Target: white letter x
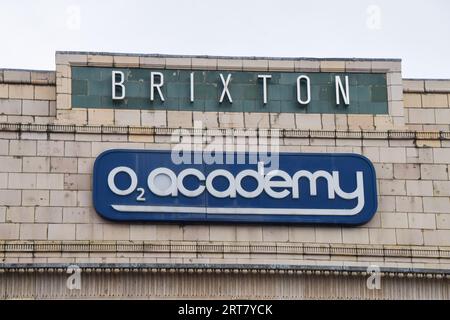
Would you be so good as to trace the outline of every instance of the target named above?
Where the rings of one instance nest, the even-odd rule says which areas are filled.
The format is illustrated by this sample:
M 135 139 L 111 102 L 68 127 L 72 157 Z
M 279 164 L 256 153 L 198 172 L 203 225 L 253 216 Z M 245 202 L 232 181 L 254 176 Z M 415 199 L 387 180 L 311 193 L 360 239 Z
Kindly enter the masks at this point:
M 223 74 L 220 74 L 220 77 L 222 81 L 224 87 L 223 90 L 220 100 L 220 103 L 222 103 L 225 97 L 225 93 L 226 94 L 230 103 L 234 102 L 232 100 L 232 99 L 231 95 L 229 91 L 228 86 L 230 84 L 231 80 L 231 74 L 228 74 L 227 80 L 224 79 Z

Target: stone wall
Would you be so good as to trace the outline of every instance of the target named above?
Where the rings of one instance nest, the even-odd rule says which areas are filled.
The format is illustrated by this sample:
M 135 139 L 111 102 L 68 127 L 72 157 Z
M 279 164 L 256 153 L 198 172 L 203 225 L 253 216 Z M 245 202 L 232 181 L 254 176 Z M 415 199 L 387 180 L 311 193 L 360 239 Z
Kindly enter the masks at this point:
M 404 81 L 405 105 L 404 109 L 400 61 L 282 60 L 167 57 L 61 53 L 57 55 L 56 80 L 54 72 L 0 70 L 0 138 L 0 247 L 0 259 L 6 263 L 103 263 L 268 263 L 358 265 L 375 262 L 383 266 L 448 268 L 450 261 L 450 133 L 448 120 L 450 83 L 442 81 Z M 93 161 L 102 151 L 113 148 L 136 149 L 169 149 L 172 145 L 170 131 L 131 131 L 128 126 L 152 128 L 192 128 L 195 120 L 200 120 L 209 128 L 282 128 L 281 151 L 304 152 L 352 152 L 364 155 L 374 162 L 378 176 L 379 211 L 368 225 L 353 228 L 339 227 L 236 225 L 198 225 L 115 223 L 104 220 L 93 209 L 91 192 Z M 70 109 L 70 67 L 76 65 L 207 68 L 233 70 L 331 71 L 369 72 L 383 70 L 388 73 L 390 115 L 385 116 L 361 115 L 226 113 Z M 446 131 L 442 133 L 423 133 L 432 130 Z M 26 127 L 28 123 L 44 125 Z M 105 130 L 108 125 L 117 128 Z

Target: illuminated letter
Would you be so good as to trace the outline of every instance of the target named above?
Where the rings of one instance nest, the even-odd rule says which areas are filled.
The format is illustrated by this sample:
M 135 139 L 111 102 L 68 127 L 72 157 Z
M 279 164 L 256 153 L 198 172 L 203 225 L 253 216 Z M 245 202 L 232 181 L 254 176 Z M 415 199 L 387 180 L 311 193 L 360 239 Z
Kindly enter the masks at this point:
M 336 105 L 339 105 L 340 103 L 340 95 L 342 94 L 344 101 L 345 105 L 349 105 L 350 104 L 349 87 L 349 83 L 348 76 L 345 76 L 345 89 L 344 91 L 343 85 L 341 81 L 340 76 L 336 76 L 335 78 L 336 82 Z
M 232 99 L 231 95 L 229 91 L 228 87 L 231 81 L 231 74 L 228 74 L 227 80 L 224 79 L 223 74 L 220 74 L 220 77 L 222 81 L 224 87 L 222 93 L 220 100 L 220 103 L 222 103 L 226 94 L 229 101 L 231 103 L 233 102 Z
M 267 104 L 268 100 L 267 84 L 267 80 L 272 78 L 272 76 L 270 75 L 258 75 L 258 79 L 263 79 L 263 98 L 264 104 Z
M 112 99 L 115 100 L 123 100 L 125 97 L 125 87 L 123 83 L 124 83 L 124 73 L 120 71 L 112 71 Z M 120 97 L 117 93 L 117 88 L 120 87 L 121 89 L 121 94 Z M 120 79 L 119 81 L 116 80 L 117 76 L 119 75 Z
M 304 75 L 297 77 L 297 99 L 300 104 L 305 105 L 309 104 L 311 100 L 311 94 L 310 79 L 308 76 Z M 307 96 L 306 100 L 302 100 L 301 95 L 301 80 L 304 80 L 302 79 L 306 80 L 307 90 Z
M 162 73 L 158 72 L 151 72 L 150 83 L 151 88 L 150 96 L 150 100 L 153 101 L 154 101 L 154 92 L 155 88 L 157 90 L 161 100 L 164 102 L 165 100 L 162 92 L 161 89 L 164 84 L 164 76 Z M 159 76 L 160 77 L 160 81 L 159 83 L 155 83 L 155 76 Z

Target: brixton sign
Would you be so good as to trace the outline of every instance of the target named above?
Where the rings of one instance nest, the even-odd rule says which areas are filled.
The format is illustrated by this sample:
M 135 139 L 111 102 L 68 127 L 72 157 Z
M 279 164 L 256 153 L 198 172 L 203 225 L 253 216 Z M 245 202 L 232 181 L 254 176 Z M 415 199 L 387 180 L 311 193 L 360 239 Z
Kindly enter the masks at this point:
M 76 108 L 107 108 L 161 110 L 217 111 L 230 112 L 262 112 L 321 113 L 349 113 L 388 114 L 388 106 L 386 74 L 366 73 L 340 73 L 318 72 L 314 73 L 280 72 L 265 72 L 180 70 L 162 69 L 77 67 L 73 66 L 72 71 L 72 106 Z
M 146 151 L 112 150 L 99 155 L 94 166 L 94 186 L 93 191 L 94 205 L 98 213 L 108 219 L 120 221 L 206 222 L 297 223 L 336 224 L 356 225 L 368 222 L 376 212 L 377 204 L 376 178 L 373 166 L 367 158 L 354 154 L 306 154 L 284 153 L 278 154 L 279 168 L 275 170 L 268 169 L 263 159 L 258 159 L 256 154 L 247 153 L 243 154 L 235 153 L 231 162 L 224 164 L 175 164 L 172 159 L 171 151 Z M 238 157 L 248 160 L 239 164 Z

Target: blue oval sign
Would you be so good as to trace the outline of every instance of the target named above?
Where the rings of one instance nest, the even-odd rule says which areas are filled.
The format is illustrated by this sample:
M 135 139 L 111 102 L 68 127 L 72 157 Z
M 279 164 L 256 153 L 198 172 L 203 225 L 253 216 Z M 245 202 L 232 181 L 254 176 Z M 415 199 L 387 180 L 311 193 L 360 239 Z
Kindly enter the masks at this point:
M 268 223 L 289 224 L 294 223 L 360 225 L 369 222 L 377 210 L 376 174 L 372 163 L 365 157 L 355 154 L 319 154 L 285 153 L 277 154 L 277 165 L 275 169 L 267 166 L 267 159 L 259 159 L 258 154 L 246 153 L 237 153 L 227 154 L 226 161 L 211 162 L 204 158 L 204 153 L 192 153 L 184 157 L 190 165 L 173 159 L 172 151 L 109 150 L 100 155 L 95 162 L 93 177 L 93 197 L 95 210 L 105 218 L 117 221 L 194 222 L 249 223 Z

